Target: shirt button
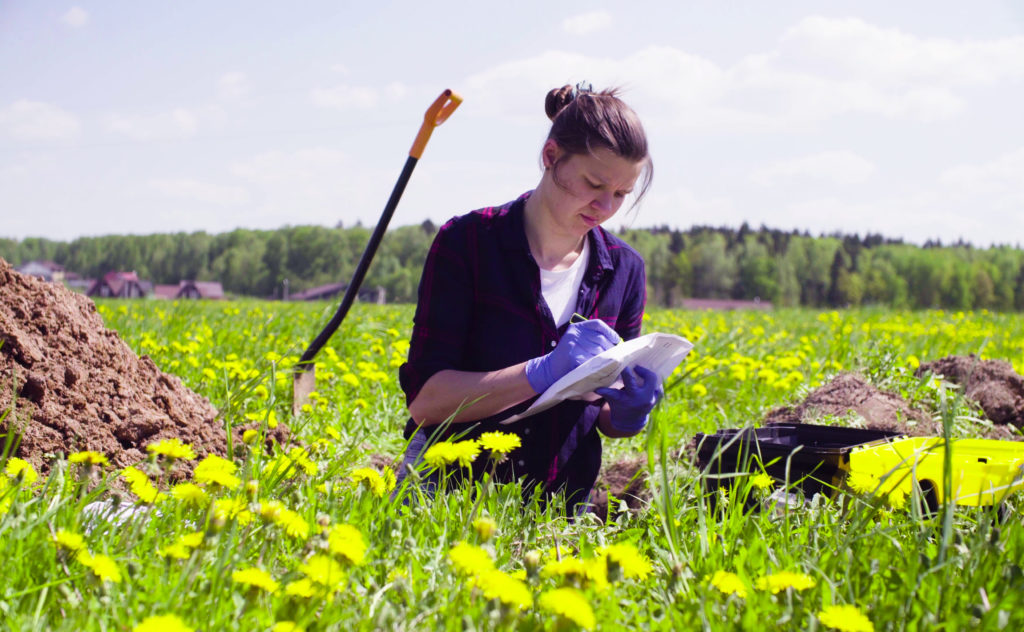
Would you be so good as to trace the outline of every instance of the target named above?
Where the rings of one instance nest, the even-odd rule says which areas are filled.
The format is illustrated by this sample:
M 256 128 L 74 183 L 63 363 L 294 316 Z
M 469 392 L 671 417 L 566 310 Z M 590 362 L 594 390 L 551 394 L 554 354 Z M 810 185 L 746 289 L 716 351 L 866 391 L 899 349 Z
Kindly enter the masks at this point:
M 525 462 L 524 460 L 521 460 L 517 461 L 517 463 L 520 467 L 524 467 L 525 466 Z
M 557 346 L 557 342 L 553 340 L 552 340 L 550 344 L 551 347 L 553 348 Z
M 531 428 L 525 428 L 523 432 L 524 435 L 529 435 L 531 430 L 529 429 Z

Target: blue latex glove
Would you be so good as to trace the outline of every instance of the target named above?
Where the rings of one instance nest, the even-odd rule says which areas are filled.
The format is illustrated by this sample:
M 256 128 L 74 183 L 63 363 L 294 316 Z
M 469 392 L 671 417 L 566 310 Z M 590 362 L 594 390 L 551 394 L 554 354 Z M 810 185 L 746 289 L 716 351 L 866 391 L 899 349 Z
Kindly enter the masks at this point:
M 603 388 L 595 389 L 595 392 L 602 396 L 608 401 L 610 409 L 610 421 L 612 428 L 622 433 L 635 434 L 639 432 L 646 426 L 650 413 L 662 395 L 661 383 L 656 374 L 640 365 L 633 369 L 628 367 L 621 373 L 623 389 Z
M 526 377 L 535 392 L 542 393 L 563 376 L 571 371 L 590 358 L 615 345 L 621 340 L 617 333 L 603 321 L 598 319 L 592 319 L 578 323 L 570 324 L 554 349 L 549 354 L 528 360 L 526 367 Z

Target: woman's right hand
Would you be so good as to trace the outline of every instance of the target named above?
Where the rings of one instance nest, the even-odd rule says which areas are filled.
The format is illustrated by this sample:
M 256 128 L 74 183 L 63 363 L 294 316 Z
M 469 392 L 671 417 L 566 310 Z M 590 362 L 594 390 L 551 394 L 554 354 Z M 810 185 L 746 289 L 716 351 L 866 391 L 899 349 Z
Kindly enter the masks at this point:
M 618 334 L 601 319 L 592 319 L 578 323 L 570 324 L 555 348 L 548 354 L 529 360 L 526 365 L 526 377 L 535 392 L 542 393 L 559 379 L 592 357 L 618 344 L 621 340 Z

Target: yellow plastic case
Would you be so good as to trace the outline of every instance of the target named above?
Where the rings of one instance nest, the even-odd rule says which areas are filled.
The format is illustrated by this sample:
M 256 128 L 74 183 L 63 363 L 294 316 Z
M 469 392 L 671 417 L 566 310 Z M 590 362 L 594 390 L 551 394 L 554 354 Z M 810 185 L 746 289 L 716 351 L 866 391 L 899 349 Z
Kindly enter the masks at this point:
M 926 492 L 934 493 L 934 499 L 940 504 L 944 502 L 943 469 L 946 450 L 950 448 L 952 455 L 952 498 L 957 505 L 978 507 L 998 504 L 1010 494 L 1024 488 L 1024 443 L 1020 442 L 983 439 L 953 439 L 947 449 L 943 438 L 927 437 L 916 437 L 896 440 L 880 445 L 856 447 L 849 454 L 849 473 L 848 484 L 857 478 L 866 476 L 879 481 L 879 489 L 901 488 L 908 492 L 914 480 Z

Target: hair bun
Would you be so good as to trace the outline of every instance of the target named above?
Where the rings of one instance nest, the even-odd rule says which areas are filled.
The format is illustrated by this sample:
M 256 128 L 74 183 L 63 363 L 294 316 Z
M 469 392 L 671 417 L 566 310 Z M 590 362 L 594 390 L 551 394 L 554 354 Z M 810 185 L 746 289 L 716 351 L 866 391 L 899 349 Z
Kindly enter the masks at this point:
M 545 110 L 549 119 L 553 121 L 559 112 L 570 103 L 574 100 L 575 96 L 573 86 L 569 85 L 564 86 L 550 90 L 547 95 L 545 101 Z

